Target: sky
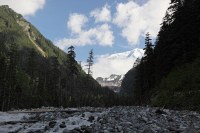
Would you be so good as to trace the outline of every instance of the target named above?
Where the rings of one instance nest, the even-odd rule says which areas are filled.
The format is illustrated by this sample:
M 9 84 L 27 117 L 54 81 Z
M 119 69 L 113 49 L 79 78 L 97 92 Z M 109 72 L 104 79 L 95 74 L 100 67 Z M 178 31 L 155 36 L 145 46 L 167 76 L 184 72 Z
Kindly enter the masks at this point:
M 147 32 L 151 33 L 151 38 L 155 39 L 160 27 L 160 25 L 167 9 L 169 6 L 170 0 L 0 0 L 0 5 L 9 5 L 12 9 L 21 14 L 30 22 L 48 39 L 49 39 L 57 46 L 61 49 L 67 52 L 67 48 L 71 45 L 75 46 L 76 58 L 77 61 L 86 62 L 88 55 L 89 51 L 93 49 L 95 57 L 95 63 L 99 64 L 98 68 L 105 67 L 105 64 L 99 63 L 97 58 L 107 55 L 129 51 L 135 48 L 144 48 L 144 37 Z M 111 70 L 107 75 L 101 75 L 105 77 L 115 72 Z M 94 73 L 93 77 L 96 77 L 95 72 Z

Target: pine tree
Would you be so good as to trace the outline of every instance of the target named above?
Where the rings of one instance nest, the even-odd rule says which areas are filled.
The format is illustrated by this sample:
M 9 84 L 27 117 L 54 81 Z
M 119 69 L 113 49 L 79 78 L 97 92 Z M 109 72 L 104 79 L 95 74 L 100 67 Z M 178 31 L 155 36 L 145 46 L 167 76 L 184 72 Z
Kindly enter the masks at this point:
M 150 38 L 150 34 L 148 33 L 146 34 L 145 43 L 145 48 L 144 49 L 145 51 L 143 60 L 147 60 L 151 58 L 153 54 L 153 48 L 154 44 L 153 46 L 151 40 L 153 39 Z
M 93 64 L 93 58 L 94 60 L 93 53 L 93 49 L 91 49 L 90 53 L 89 51 L 89 56 L 87 60 L 88 65 L 87 63 L 88 68 L 86 69 L 88 69 L 88 73 L 86 74 L 91 75 L 92 74 L 91 67 Z
M 77 65 L 76 59 L 75 61 L 76 54 L 74 50 L 75 48 L 72 46 L 71 45 L 68 49 L 67 58 L 68 56 L 68 61 L 67 62 L 69 66 L 71 76 L 72 75 L 76 74 L 74 75 L 76 75 L 78 71 L 76 64 Z

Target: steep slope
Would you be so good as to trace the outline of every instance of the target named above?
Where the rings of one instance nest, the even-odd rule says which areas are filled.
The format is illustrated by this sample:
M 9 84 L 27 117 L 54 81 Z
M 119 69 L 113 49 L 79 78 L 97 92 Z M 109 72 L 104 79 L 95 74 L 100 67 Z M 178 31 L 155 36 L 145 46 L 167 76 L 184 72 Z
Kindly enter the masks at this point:
M 200 73 L 199 69 L 200 51 L 200 13 L 200 0 L 171 0 L 171 4 L 163 20 L 162 26 L 158 35 L 155 47 L 150 53 L 145 52 L 145 55 L 142 59 L 140 64 L 133 70 L 128 79 L 132 82 L 132 90 L 133 100 L 134 104 L 138 104 L 142 105 L 147 104 L 152 104 L 155 106 L 164 106 L 170 108 L 186 109 L 195 110 L 200 110 L 200 104 L 199 100 L 200 94 L 199 88 L 200 84 Z
M 25 108 L 45 106 L 108 106 L 113 101 L 104 101 L 109 96 L 114 96 L 112 92 L 106 89 L 101 88 L 99 84 L 91 77 L 85 74 L 80 65 L 75 60 L 71 60 L 71 55 L 64 52 L 52 44 L 52 42 L 44 38 L 36 28 L 24 19 L 21 15 L 16 13 L 7 6 L 0 6 L 0 110 L 7 110 L 13 108 Z
M 35 49 L 38 53 L 44 57 L 49 57 L 56 56 L 58 57 L 60 61 L 64 61 L 65 59 L 66 54 L 58 48 L 52 44 L 49 40 L 45 39 L 36 28 L 24 19 L 21 15 L 16 13 L 11 9 L 7 6 L 1 6 L 0 9 L 0 31 L 4 33 L 11 34 L 11 33 L 15 34 L 15 40 L 20 49 L 23 49 L 24 47 L 29 48 Z

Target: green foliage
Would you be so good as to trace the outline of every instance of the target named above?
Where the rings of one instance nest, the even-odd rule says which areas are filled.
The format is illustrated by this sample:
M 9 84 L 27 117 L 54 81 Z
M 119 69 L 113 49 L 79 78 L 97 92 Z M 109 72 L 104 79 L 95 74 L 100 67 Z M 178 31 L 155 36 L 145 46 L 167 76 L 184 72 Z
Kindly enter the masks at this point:
M 7 6 L 0 6 L 0 110 L 5 111 L 14 108 L 31 108 L 45 106 L 62 106 L 66 107 L 89 106 L 108 106 L 113 105 L 115 97 L 114 92 L 108 90 L 103 88 L 90 76 L 85 73 L 75 59 L 74 46 L 70 47 L 68 54 L 65 53 L 55 46 L 41 35 L 37 29 L 28 22 L 20 15 L 16 13 Z
M 200 1 L 198 0 L 172 0 L 169 8 L 163 20 L 163 22 L 155 43 L 156 44 L 154 49 L 152 49 L 146 45 L 145 55 L 141 61 L 141 62 L 135 69 L 136 72 L 129 76 L 132 80 L 124 78 L 128 81 L 132 81 L 134 83 L 130 83 L 132 87 L 134 103 L 138 105 L 151 104 L 158 106 L 165 106 L 170 108 L 187 109 L 196 110 L 196 109 L 200 110 L 200 95 L 199 91 L 200 85 L 199 55 L 200 51 L 200 27 Z M 145 42 L 148 44 L 148 35 Z
M 162 106 L 164 105 L 169 108 L 178 108 L 194 110 L 200 110 L 200 84 L 200 66 L 200 62 L 199 58 L 191 64 L 187 64 L 181 67 L 177 68 L 170 72 L 168 76 L 165 78 L 163 78 L 158 88 L 156 89 L 157 91 L 156 95 L 154 96 L 152 100 L 152 104 L 156 106 Z
M 61 64 L 66 61 L 66 54 L 57 47 L 52 44 L 52 42 L 44 38 L 44 36 L 40 34 L 40 32 L 32 25 L 24 19 L 21 15 L 16 13 L 11 9 L 7 6 L 1 6 L 0 9 L 0 32 L 2 31 L 3 34 L 6 34 L 6 37 L 8 37 L 12 34 L 14 34 L 16 36 L 16 40 L 15 41 L 19 48 L 19 49 L 23 49 L 24 47 L 34 49 L 40 54 L 42 54 L 41 53 L 33 43 L 30 39 L 31 38 L 45 53 L 46 56 L 49 57 L 56 56 Z M 29 26 L 30 28 L 26 32 L 25 27 Z M 29 39 L 28 35 L 30 35 L 30 37 Z M 9 40 L 9 39 L 10 38 L 6 39 Z

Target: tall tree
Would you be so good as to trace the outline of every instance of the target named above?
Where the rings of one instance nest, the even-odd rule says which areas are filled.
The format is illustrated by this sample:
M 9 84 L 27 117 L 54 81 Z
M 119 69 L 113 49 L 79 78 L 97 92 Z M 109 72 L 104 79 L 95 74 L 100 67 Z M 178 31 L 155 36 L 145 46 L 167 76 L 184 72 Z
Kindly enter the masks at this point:
M 136 103 L 140 104 L 144 103 L 148 103 L 150 100 L 150 94 L 149 94 L 154 85 L 154 59 L 153 61 L 154 55 L 154 46 L 151 41 L 150 35 L 151 34 L 147 33 L 145 39 L 145 46 L 144 50 L 145 50 L 144 56 L 141 60 L 139 65 L 135 67 L 136 71 L 135 82 L 134 95 Z
M 68 49 L 67 58 L 68 56 L 68 61 L 67 62 L 69 66 L 70 72 L 70 74 L 74 75 L 72 74 L 77 74 L 78 70 L 76 64 L 77 66 L 77 63 L 75 59 L 76 55 L 75 51 L 73 50 L 75 50 L 74 46 L 70 46 Z
M 91 49 L 89 53 L 89 56 L 87 60 L 88 65 L 87 63 L 88 68 L 86 69 L 88 69 L 88 73 L 86 74 L 91 75 L 92 74 L 91 67 L 92 66 L 94 62 L 93 61 L 94 57 L 93 56 L 94 52 L 93 54 L 93 49 Z
M 144 55 L 143 60 L 148 60 L 152 57 L 153 53 L 153 46 L 151 41 L 152 39 L 150 37 L 149 31 L 146 35 L 145 42 L 145 49 L 144 47 L 145 52 Z

